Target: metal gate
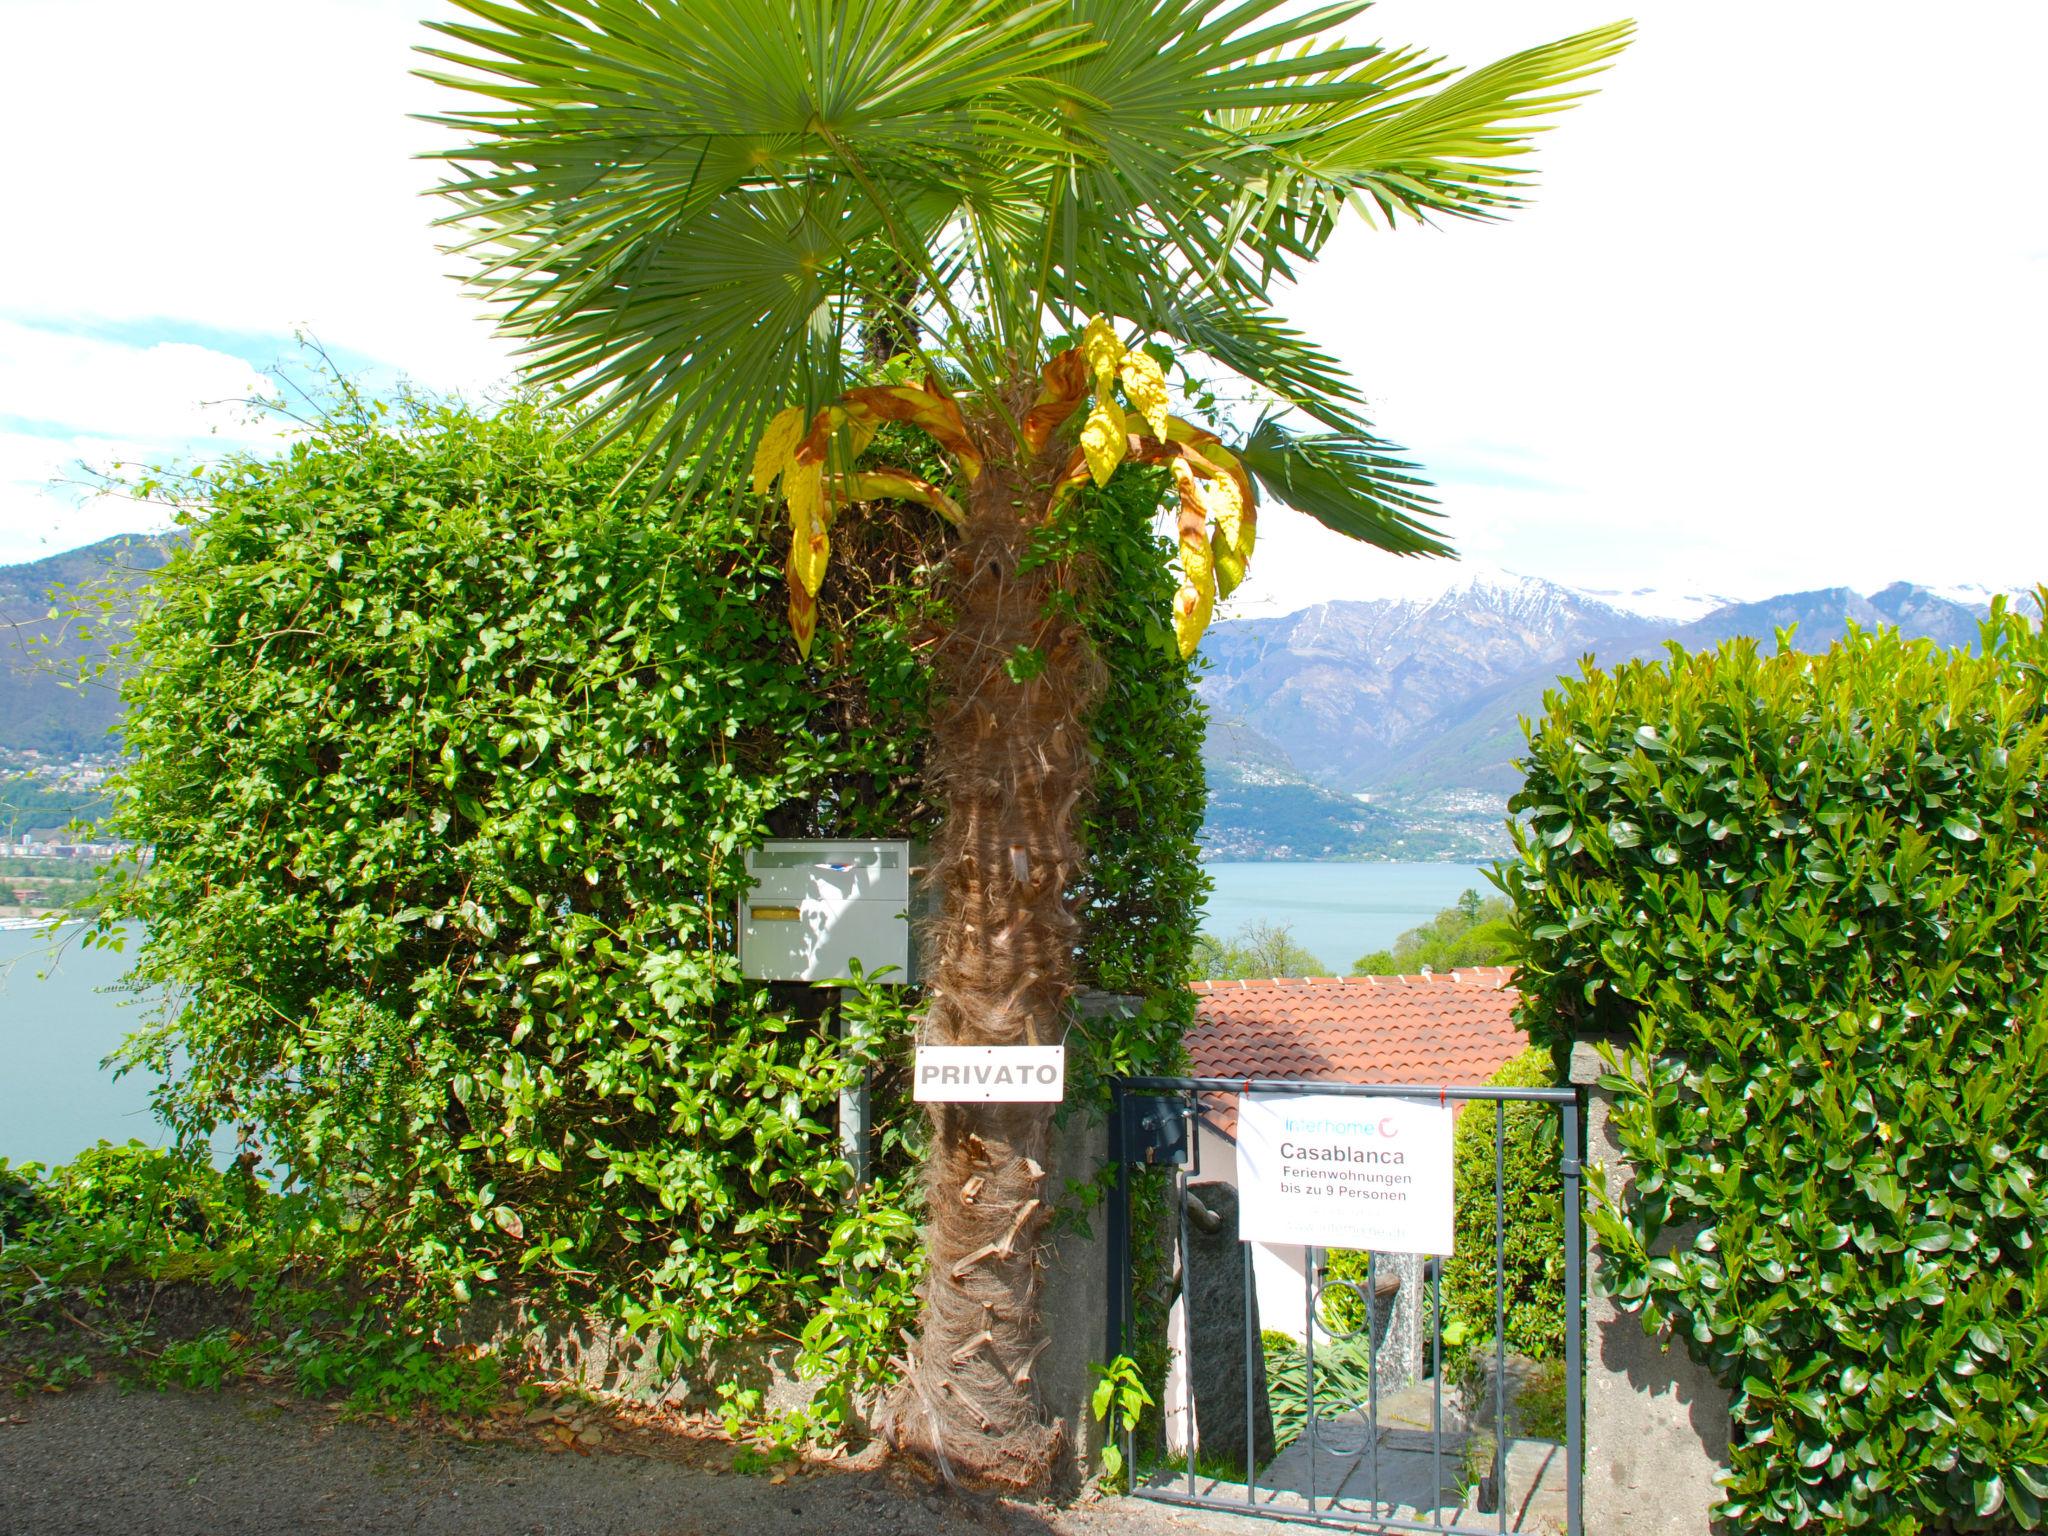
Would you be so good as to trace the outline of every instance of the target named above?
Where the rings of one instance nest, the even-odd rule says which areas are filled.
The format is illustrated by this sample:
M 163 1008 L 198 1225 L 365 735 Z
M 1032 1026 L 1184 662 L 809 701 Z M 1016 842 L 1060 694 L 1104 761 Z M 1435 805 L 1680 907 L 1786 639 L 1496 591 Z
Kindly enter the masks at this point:
M 1130 1077 L 1113 1083 L 1112 1148 L 1118 1175 L 1108 1214 L 1111 1251 L 1107 1358 L 1137 1354 L 1131 1207 L 1134 1166 L 1170 1169 L 1167 1232 L 1177 1271 L 1182 1381 L 1187 1387 L 1180 1455 L 1141 1456 L 1136 1433 L 1126 1426 L 1123 1450 L 1133 1493 L 1138 1497 L 1344 1529 L 1418 1531 L 1474 1536 L 1558 1530 L 1581 1536 L 1582 1320 L 1579 1099 L 1572 1088 L 1435 1087 L 1252 1079 Z M 1478 1497 L 1469 1497 L 1461 1474 L 1472 1458 L 1473 1435 L 1455 1402 L 1447 1422 L 1442 1335 L 1442 1261 L 1374 1254 L 1367 1257 L 1365 1282 L 1331 1277 L 1324 1250 L 1302 1250 L 1303 1340 L 1286 1370 L 1303 1372 L 1303 1422 L 1289 1447 L 1262 1466 L 1258 1383 L 1265 1377 L 1265 1347 L 1253 1320 L 1262 1290 L 1252 1243 L 1236 1243 L 1242 1270 L 1243 1403 L 1234 1466 L 1203 1465 L 1200 1406 L 1194 1394 L 1196 1339 L 1191 1211 L 1204 1222 L 1219 1220 L 1203 1205 L 1200 1122 L 1205 1098 L 1245 1092 L 1468 1101 L 1466 1114 L 1491 1112 L 1494 1122 L 1493 1234 L 1494 1322 L 1490 1447 L 1480 1441 Z M 1513 1434 L 1507 1397 L 1505 1167 L 1508 1106 L 1519 1103 L 1554 1107 L 1563 1205 L 1564 1419 L 1562 1444 Z M 1415 1317 L 1427 1293 L 1428 1340 L 1422 1374 L 1430 1386 L 1426 1427 L 1418 1382 L 1388 1406 L 1379 1307 L 1405 1282 Z M 1347 1384 L 1342 1413 L 1324 1412 L 1318 1382 L 1319 1333 L 1325 1386 L 1335 1377 L 1333 1355 L 1356 1343 L 1358 1327 L 1334 1328 L 1323 1323 L 1329 1298 L 1349 1290 L 1364 1310 L 1364 1391 Z M 1356 1348 L 1347 1350 L 1348 1378 L 1358 1376 Z M 1387 1271 L 1407 1272 L 1388 1292 Z M 1162 1417 L 1175 1407 L 1162 1395 Z

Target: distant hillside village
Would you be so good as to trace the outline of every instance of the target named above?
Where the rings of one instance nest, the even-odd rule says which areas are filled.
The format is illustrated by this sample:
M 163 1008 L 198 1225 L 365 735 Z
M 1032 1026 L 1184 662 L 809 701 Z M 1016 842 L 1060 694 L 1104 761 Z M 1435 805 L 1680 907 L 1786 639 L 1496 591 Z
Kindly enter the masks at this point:
M 108 780 L 119 768 L 119 759 L 107 755 L 51 754 L 35 749 L 0 749 L 0 918 L 34 917 L 72 906 L 86 894 L 100 866 L 130 845 L 93 835 L 85 829 L 105 812 Z

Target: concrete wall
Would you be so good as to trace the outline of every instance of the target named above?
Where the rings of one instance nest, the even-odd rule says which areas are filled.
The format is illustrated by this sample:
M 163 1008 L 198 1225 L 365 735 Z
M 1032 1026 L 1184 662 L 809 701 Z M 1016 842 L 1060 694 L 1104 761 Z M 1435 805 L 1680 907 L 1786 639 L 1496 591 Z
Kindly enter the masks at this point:
M 1584 1523 L 1585 1536 L 1703 1536 L 1715 1527 L 1710 1512 L 1722 1496 L 1715 1479 L 1724 1470 L 1729 1434 L 1729 1395 L 1688 1355 L 1681 1340 L 1646 1336 L 1637 1315 L 1621 1312 L 1603 1293 L 1601 1252 L 1596 1241 L 1588 1244 L 1585 1422 Z M 1611 1095 L 1597 1086 L 1603 1067 L 1594 1046 L 1582 1042 L 1574 1047 L 1570 1077 L 1585 1092 L 1588 1160 L 1605 1167 L 1610 1192 L 1618 1197 L 1632 1182 L 1633 1172 L 1613 1138 L 1610 1125 Z

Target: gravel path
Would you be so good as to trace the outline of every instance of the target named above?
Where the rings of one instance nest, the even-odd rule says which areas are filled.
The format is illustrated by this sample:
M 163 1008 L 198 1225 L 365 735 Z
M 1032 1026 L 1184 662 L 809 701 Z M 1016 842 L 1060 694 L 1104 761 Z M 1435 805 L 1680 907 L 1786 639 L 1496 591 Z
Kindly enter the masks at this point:
M 885 1470 L 809 1464 L 779 1480 L 729 1472 L 730 1446 L 575 1408 L 574 1421 L 537 1423 L 515 1413 L 468 1443 L 440 1427 L 345 1421 L 328 1406 L 248 1388 L 199 1393 L 130 1390 L 104 1383 L 60 1394 L 0 1397 L 0 1536 L 259 1536 L 365 1532 L 434 1536 L 1063 1536 L 1275 1536 L 1275 1525 L 1112 1498 L 1063 1511 L 946 1496 Z

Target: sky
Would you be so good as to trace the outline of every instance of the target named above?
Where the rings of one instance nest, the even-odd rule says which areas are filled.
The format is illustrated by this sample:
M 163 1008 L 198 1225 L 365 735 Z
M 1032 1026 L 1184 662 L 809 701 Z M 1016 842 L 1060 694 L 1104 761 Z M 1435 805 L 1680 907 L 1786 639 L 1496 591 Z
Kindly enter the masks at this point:
M 1532 205 L 1499 224 L 1343 231 L 1281 306 L 1340 356 L 1367 391 L 1375 424 L 1427 466 L 1464 561 L 1599 590 L 1751 597 L 1816 586 L 2048 581 L 2048 502 L 2040 462 L 2048 410 L 2048 128 L 2034 71 L 2048 51 L 2048 7 L 2026 0 L 1964 0 L 1938 9 L 1886 0 L 1642 0 L 1637 40 L 1590 98 L 1541 137 Z M 404 375 L 434 388 L 490 395 L 513 378 L 513 361 L 436 246 L 431 166 L 412 158 L 440 136 L 405 114 L 435 108 L 438 89 L 409 76 L 421 16 L 448 13 L 442 0 L 0 0 L 15 68 L 7 103 L 13 237 L 0 245 L 0 563 L 34 559 L 152 522 L 147 508 L 83 491 L 87 467 L 277 445 L 279 431 L 243 406 L 306 331 L 374 384 Z M 1445 562 L 1394 561 L 1273 507 L 1233 613 L 1282 612 L 1323 600 L 1427 592 L 1462 574 Z M 1623 0 L 1383 0 L 1352 33 L 1422 44 L 1471 65 L 1630 13 Z

